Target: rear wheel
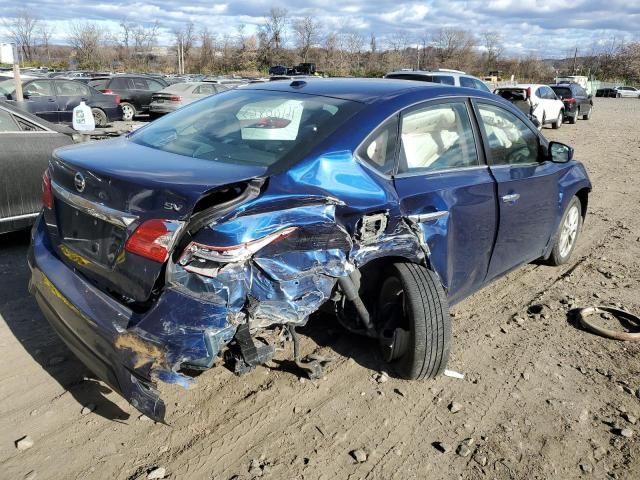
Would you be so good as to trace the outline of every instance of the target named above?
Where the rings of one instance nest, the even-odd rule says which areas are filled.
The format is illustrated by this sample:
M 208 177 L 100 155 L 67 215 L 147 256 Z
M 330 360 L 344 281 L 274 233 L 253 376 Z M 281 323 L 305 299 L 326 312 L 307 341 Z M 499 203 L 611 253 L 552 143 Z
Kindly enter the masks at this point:
M 443 372 L 447 363 L 450 345 L 451 327 L 446 296 L 436 274 L 422 266 L 410 263 L 394 263 L 387 271 L 379 294 L 376 321 L 382 352 L 385 359 L 399 376 L 406 379 L 419 379 L 432 378 Z
M 131 104 L 126 102 L 122 102 L 121 105 L 122 110 L 123 114 L 123 120 L 126 121 L 132 121 L 135 116 L 137 112 L 136 111 L 135 107 Z
M 548 261 L 549 265 L 558 266 L 563 264 L 568 261 L 575 247 L 582 226 L 581 203 L 578 197 L 573 197 L 568 206 L 561 220 L 552 251 Z
M 108 119 L 105 113 L 105 112 L 98 108 L 92 108 L 91 110 L 92 112 L 96 128 L 97 127 L 103 127 L 107 126 L 108 122 Z
M 569 123 L 571 124 L 575 124 L 579 115 L 580 115 L 580 110 L 578 109 L 574 115 L 568 117 Z
M 563 119 L 563 111 L 561 110 L 558 115 L 558 116 L 554 122 L 552 124 L 552 128 L 554 129 L 558 129 L 562 125 Z
M 587 113 L 582 116 L 583 120 L 589 120 L 591 118 L 593 107 L 593 105 L 591 105 Z

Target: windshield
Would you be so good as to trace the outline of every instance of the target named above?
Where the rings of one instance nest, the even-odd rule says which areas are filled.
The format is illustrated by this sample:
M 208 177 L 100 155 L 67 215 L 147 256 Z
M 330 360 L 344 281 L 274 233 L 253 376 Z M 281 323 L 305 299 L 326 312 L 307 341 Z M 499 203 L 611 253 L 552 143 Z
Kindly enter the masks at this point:
M 5 95 L 11 94 L 15 89 L 15 83 L 14 79 L 10 79 L 6 80 L 0 81 L 0 94 Z
M 341 125 L 361 107 L 360 103 L 332 98 L 285 92 L 254 90 L 232 90 L 191 104 L 167 116 L 132 134 L 129 138 L 134 142 L 148 147 L 195 158 L 232 164 L 270 166 L 291 157 L 300 158 Z

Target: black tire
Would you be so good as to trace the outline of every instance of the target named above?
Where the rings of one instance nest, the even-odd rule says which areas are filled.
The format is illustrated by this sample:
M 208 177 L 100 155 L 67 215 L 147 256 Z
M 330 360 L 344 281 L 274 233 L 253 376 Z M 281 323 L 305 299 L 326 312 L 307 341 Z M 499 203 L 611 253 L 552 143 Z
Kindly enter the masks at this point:
M 121 104 L 120 104 L 123 114 L 123 120 L 126 121 L 132 121 L 138 113 L 135 107 L 131 104 L 127 102 L 121 102 Z
M 568 117 L 568 122 L 571 124 L 575 124 L 580 113 L 579 108 L 574 115 Z
M 582 116 L 583 120 L 589 120 L 591 118 L 593 107 L 593 105 L 591 105 L 587 113 Z
M 556 120 L 552 122 L 552 128 L 555 129 L 559 129 L 561 126 L 563 122 L 563 118 L 564 114 L 562 110 L 561 110 Z
M 108 124 L 108 118 L 105 112 L 102 110 L 98 108 L 93 108 L 91 109 L 94 119 L 96 128 L 97 127 L 106 127 Z
M 615 96 L 615 98 L 621 98 L 621 94 L 617 93 Z
M 435 377 L 443 372 L 448 360 L 451 337 L 451 326 L 446 296 L 438 278 L 435 273 L 422 266 L 410 263 L 396 263 L 389 267 L 380 291 L 376 319 L 376 326 L 380 334 L 383 356 L 398 376 L 405 379 L 422 379 Z
M 581 232 L 583 219 L 582 216 L 581 203 L 578 197 L 574 196 L 569 203 L 562 217 L 555 236 L 554 245 L 550 256 L 547 262 L 549 265 L 558 266 L 567 263 L 573 252 Z M 563 231 L 568 218 L 572 211 L 577 211 L 577 222 L 575 234 L 571 242 L 570 249 L 563 248 Z

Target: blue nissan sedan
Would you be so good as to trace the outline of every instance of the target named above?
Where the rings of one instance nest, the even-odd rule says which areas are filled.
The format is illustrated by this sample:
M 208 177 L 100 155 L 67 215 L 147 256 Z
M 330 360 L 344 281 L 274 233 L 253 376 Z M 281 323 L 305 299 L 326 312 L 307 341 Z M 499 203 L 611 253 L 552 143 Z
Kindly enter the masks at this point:
M 43 177 L 43 211 L 33 229 L 29 261 L 32 271 L 30 288 L 45 316 L 68 346 L 89 368 L 146 415 L 161 421 L 166 415 L 158 384 L 165 382 L 189 387 L 195 379 L 188 372 L 210 368 L 221 355 L 240 374 L 270 360 L 283 341 L 293 341 L 295 362 L 311 376 L 321 373 L 321 359 L 300 359 L 296 326 L 304 325 L 316 310 L 329 309 L 346 329 L 376 340 L 380 354 L 399 378 L 429 379 L 443 372 L 448 358 L 451 330 L 448 308 L 509 271 L 536 259 L 557 266 L 570 260 L 585 218 L 591 185 L 585 167 L 573 158 L 572 147 L 546 140 L 524 114 L 499 97 L 477 90 L 401 80 L 307 79 L 248 86 L 200 100 L 123 138 L 57 149 Z

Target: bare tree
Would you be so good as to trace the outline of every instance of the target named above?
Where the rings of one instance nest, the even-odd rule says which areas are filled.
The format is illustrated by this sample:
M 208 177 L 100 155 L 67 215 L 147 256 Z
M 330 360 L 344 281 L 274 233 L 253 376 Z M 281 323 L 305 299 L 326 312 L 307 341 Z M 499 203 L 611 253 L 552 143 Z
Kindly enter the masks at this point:
M 283 8 L 271 8 L 269 14 L 265 19 L 263 27 L 273 50 L 275 50 L 278 54 L 284 43 L 284 33 L 288 19 L 288 11 Z
M 39 18 L 31 13 L 27 8 L 17 11 L 15 16 L 3 20 L 4 25 L 7 30 L 12 42 L 15 43 L 22 55 L 23 61 L 30 62 L 34 59 L 35 51 L 35 44 L 37 28 L 39 23 Z
M 101 65 L 102 53 L 101 48 L 103 44 L 105 33 L 96 23 L 90 22 L 79 22 L 71 24 L 68 38 L 69 42 L 74 49 L 79 64 L 88 67 L 98 67 Z
M 46 59 L 48 66 L 51 62 L 50 42 L 53 32 L 51 25 L 46 22 L 40 22 L 38 26 L 37 34 L 40 40 L 41 46 L 44 51 L 44 56 Z
M 436 49 L 438 59 L 442 65 L 457 68 L 464 66 L 467 62 L 474 46 L 474 37 L 464 30 L 453 28 L 442 28 L 434 35 L 433 39 Z
M 498 61 L 502 55 L 504 48 L 501 34 L 495 31 L 487 31 L 482 34 L 483 45 L 486 50 L 486 56 L 485 69 L 495 69 Z
M 196 37 L 195 28 L 193 22 L 189 22 L 181 28 L 174 31 L 176 42 L 176 50 L 179 57 L 182 56 L 184 63 L 182 67 L 185 72 L 189 70 L 186 66 L 189 62 L 190 53 L 194 45 Z
M 365 44 L 365 39 L 360 33 L 356 32 L 351 32 L 346 35 L 346 48 L 350 58 L 350 66 L 356 70 L 360 70 L 361 66 L 361 54 Z
M 300 55 L 303 62 L 306 62 L 309 51 L 318 41 L 320 25 L 312 16 L 306 16 L 294 22 L 293 28 L 296 38 L 296 44 L 300 51 Z

